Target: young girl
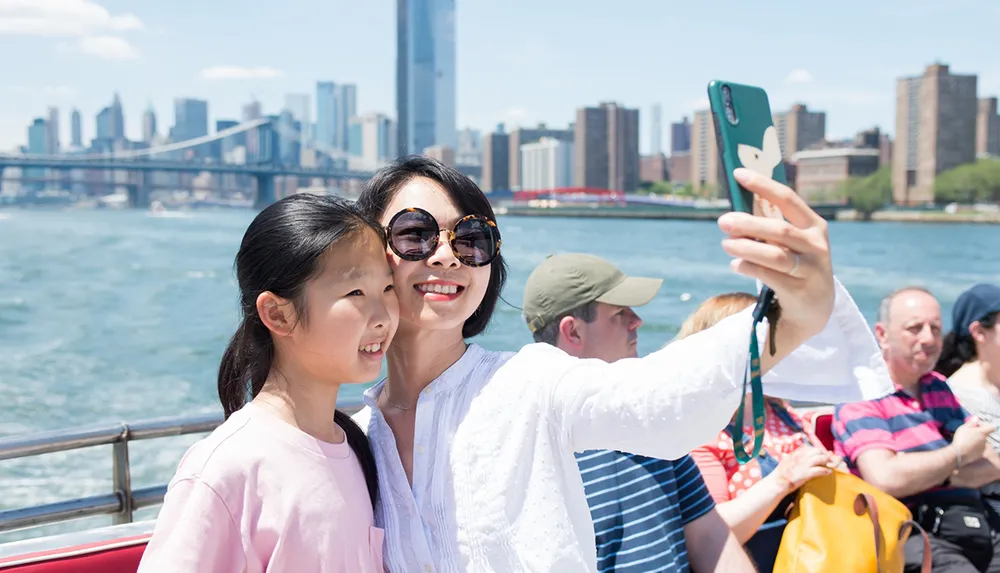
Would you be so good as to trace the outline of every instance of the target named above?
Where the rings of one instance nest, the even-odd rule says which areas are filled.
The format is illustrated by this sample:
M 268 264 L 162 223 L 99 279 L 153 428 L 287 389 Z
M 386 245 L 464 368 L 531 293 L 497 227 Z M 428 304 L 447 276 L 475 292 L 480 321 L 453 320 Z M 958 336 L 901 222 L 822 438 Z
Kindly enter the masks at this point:
M 382 530 L 372 526 L 377 489 L 375 465 L 366 437 L 347 415 L 335 409 L 340 385 L 370 381 L 379 375 L 382 357 L 396 329 L 399 311 L 380 227 L 341 199 L 302 194 L 286 198 L 264 209 L 248 227 L 235 261 L 243 319 L 223 356 L 217 384 L 227 421 L 186 452 L 170 485 L 153 534 L 138 570 L 143 573 L 304 571 L 357 573 L 382 572 Z

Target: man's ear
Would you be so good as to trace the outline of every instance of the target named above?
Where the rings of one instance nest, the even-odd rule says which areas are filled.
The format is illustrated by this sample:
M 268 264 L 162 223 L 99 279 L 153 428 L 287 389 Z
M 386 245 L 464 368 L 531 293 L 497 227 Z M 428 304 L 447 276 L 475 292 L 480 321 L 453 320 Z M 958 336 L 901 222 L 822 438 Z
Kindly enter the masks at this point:
M 282 337 L 290 335 L 297 321 L 294 305 L 289 301 L 270 292 L 266 291 L 259 295 L 256 301 L 256 309 L 262 322 L 274 335 Z
M 874 333 L 880 348 L 884 351 L 887 346 L 887 330 L 884 324 L 880 322 L 876 322 L 874 329 Z
M 571 348 L 582 348 L 584 340 L 584 335 L 581 331 L 581 321 L 571 316 L 566 316 L 561 319 L 559 325 L 559 340 L 561 345 L 566 345 Z

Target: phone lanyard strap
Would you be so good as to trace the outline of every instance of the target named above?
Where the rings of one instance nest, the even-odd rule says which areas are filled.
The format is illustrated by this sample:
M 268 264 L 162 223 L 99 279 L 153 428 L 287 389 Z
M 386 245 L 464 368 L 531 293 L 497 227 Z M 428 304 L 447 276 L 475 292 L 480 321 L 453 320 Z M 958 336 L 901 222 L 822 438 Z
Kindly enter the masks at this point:
M 759 344 L 757 334 L 757 326 L 768 315 L 770 324 L 769 343 L 772 356 L 776 350 L 774 338 L 778 309 L 771 290 L 765 287 L 754 310 L 749 345 L 750 362 L 749 369 L 744 375 L 742 394 L 733 425 L 734 454 L 740 465 L 744 465 L 759 455 L 763 444 L 765 421 L 765 401 L 761 379 Z M 754 432 L 752 452 L 748 453 L 745 449 L 743 427 L 745 401 L 749 379 Z

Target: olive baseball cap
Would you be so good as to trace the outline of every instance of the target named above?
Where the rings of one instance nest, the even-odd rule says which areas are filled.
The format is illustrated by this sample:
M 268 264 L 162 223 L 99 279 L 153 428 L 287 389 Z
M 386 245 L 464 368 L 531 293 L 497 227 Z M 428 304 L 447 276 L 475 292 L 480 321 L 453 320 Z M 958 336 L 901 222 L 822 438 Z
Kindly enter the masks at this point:
M 613 264 L 599 257 L 580 253 L 552 254 L 533 270 L 526 283 L 523 304 L 523 313 L 529 329 L 534 334 L 553 320 L 578 307 L 594 301 L 619 306 L 643 306 L 653 299 L 662 285 L 662 279 L 629 277 Z

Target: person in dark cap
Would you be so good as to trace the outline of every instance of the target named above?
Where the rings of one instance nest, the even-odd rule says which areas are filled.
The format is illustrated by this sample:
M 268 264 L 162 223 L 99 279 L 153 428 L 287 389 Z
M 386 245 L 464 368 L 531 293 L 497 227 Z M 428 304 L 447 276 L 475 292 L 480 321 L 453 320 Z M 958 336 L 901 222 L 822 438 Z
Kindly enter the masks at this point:
M 1000 287 L 992 284 L 977 284 L 960 295 L 952 308 L 952 331 L 944 338 L 942 354 L 934 370 L 948 378 L 948 384 L 962 405 L 971 413 L 994 426 L 1000 423 L 1000 327 L 997 322 L 1000 315 Z M 1000 432 L 994 431 L 988 439 L 994 450 L 1000 451 Z
M 755 571 L 748 556 L 717 511 L 698 469 L 689 455 L 671 461 L 607 450 L 593 450 L 575 454 L 595 528 L 598 571 L 634 570 L 651 571 Z M 632 308 L 648 304 L 658 293 L 663 279 L 630 277 L 605 259 L 586 254 L 571 253 L 551 256 L 541 263 L 528 278 L 523 301 L 524 317 L 536 342 L 547 343 L 575 357 L 598 359 L 609 362 L 637 357 L 637 333 L 642 321 Z

